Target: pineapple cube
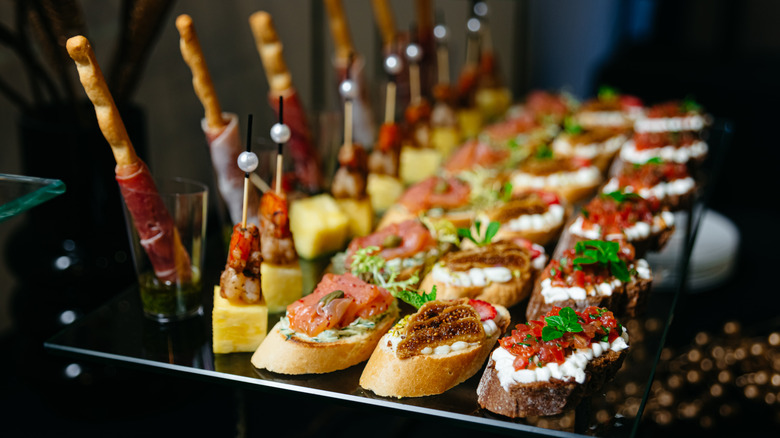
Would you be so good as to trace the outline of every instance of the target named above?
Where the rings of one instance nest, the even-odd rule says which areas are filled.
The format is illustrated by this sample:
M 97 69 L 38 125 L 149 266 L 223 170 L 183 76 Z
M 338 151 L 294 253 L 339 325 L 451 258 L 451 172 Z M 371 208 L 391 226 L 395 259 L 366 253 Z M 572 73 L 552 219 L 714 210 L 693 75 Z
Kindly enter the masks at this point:
M 483 123 L 482 114 L 478 108 L 466 108 L 458 111 L 457 116 L 459 126 L 463 138 L 472 138 L 477 136 L 481 132 Z
M 374 214 L 369 196 L 360 200 L 350 199 L 336 199 L 336 202 L 349 219 L 349 226 L 348 239 L 358 236 L 364 236 L 371 233 L 373 228 Z
M 367 183 L 367 191 L 370 197 L 372 207 L 375 212 L 383 212 L 396 202 L 403 192 L 404 186 L 398 178 L 389 175 L 369 173 Z
M 341 250 L 345 246 L 349 230 L 349 218 L 340 208 L 332 196 L 328 194 L 322 194 L 298 200 L 292 202 L 290 208 L 290 226 L 296 250 L 300 256 L 306 259 L 311 259 Z
M 300 262 L 296 262 L 288 265 L 278 265 L 265 262 L 261 263 L 261 288 L 264 299 L 270 313 L 276 313 L 284 311 L 288 305 L 302 297 L 303 285 L 302 272 Z
M 434 148 L 440 152 L 443 157 L 448 157 L 461 142 L 460 132 L 456 127 L 446 126 L 442 126 L 438 127 L 433 127 L 431 135 L 431 143 Z
M 435 149 L 423 148 L 417 148 L 410 146 L 403 146 L 401 151 L 400 158 L 399 174 L 401 179 L 404 184 L 413 184 L 423 180 L 426 178 L 435 174 L 439 168 L 442 160 L 442 156 L 441 152 Z
M 213 338 L 213 353 L 251 352 L 255 351 L 267 334 L 268 318 L 268 309 L 264 302 L 257 304 L 251 304 L 233 303 L 221 296 L 219 286 L 214 286 L 214 300 L 212 316 Z
M 511 104 L 512 99 L 511 92 L 508 88 L 485 88 L 477 91 L 475 98 L 476 105 L 482 114 L 483 120 L 490 122 L 502 117 L 506 112 Z

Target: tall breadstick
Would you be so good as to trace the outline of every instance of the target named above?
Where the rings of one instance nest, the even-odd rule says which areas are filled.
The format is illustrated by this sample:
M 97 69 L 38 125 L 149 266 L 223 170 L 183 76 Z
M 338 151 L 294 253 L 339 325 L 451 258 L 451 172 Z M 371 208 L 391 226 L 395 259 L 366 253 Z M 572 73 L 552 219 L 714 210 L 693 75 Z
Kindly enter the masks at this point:
M 355 49 L 351 37 L 348 24 L 341 0 L 324 0 L 328 15 L 330 28 L 334 41 L 335 51 L 337 59 L 345 62 L 351 55 L 355 53 Z
M 184 60 L 192 71 L 193 78 L 192 80 L 194 89 L 204 108 L 206 121 L 209 128 L 216 129 L 226 126 L 228 122 L 222 118 L 222 111 L 194 26 L 191 16 L 184 14 L 178 16 L 175 23 L 180 35 L 180 49 Z
M 375 19 L 381 35 L 384 48 L 390 48 L 396 41 L 396 36 L 397 32 L 393 13 L 387 0 L 372 0 Z
M 271 15 L 264 11 L 259 11 L 250 16 L 250 26 L 254 36 L 257 49 L 262 61 L 271 92 L 284 92 L 292 87 L 292 78 L 287 66 L 283 57 L 283 46 L 274 27 Z
M 161 281 L 186 283 L 190 281 L 192 275 L 190 257 L 183 245 L 172 218 L 160 196 L 148 167 L 136 154 L 119 113 L 88 40 L 82 36 L 74 36 L 67 41 L 66 46 L 69 54 L 76 64 L 81 82 L 95 109 L 98 124 L 104 136 L 112 149 L 117 165 L 115 169 L 116 179 L 143 246 L 148 256 L 156 275 Z
M 291 136 L 288 143 L 290 152 L 295 168 L 295 176 L 305 189 L 312 193 L 318 191 L 322 183 L 322 175 L 319 165 L 319 159 L 313 143 L 306 112 L 293 85 L 291 73 L 288 69 L 283 57 L 283 47 L 276 32 L 271 15 L 264 11 L 259 11 L 252 14 L 249 19 L 250 25 L 269 85 L 269 103 L 278 115 L 280 110 L 279 103 L 279 96 L 283 98 L 285 124 L 290 128 Z
M 80 80 L 87 95 L 94 105 L 100 129 L 112 149 L 117 165 L 128 165 L 136 163 L 139 159 L 132 145 L 123 122 L 105 80 L 88 40 L 82 36 L 74 36 L 67 41 L 66 47 L 70 56 L 76 64 Z

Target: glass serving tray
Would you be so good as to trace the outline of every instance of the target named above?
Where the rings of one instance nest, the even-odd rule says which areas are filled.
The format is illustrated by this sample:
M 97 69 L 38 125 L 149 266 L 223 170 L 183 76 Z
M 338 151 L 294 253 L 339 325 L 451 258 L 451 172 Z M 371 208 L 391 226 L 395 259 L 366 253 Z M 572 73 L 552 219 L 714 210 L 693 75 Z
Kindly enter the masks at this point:
M 679 218 L 691 218 L 678 225 L 678 232 L 684 233 L 676 275 L 677 287 L 673 294 L 651 292 L 646 313 L 641 317 L 623 321 L 629 331 L 631 348 L 621 370 L 597 393 L 585 399 L 573 410 L 556 416 L 513 419 L 494 414 L 478 407 L 476 389 L 483 371 L 441 395 L 404 399 L 379 397 L 361 388 L 358 383 L 364 363 L 341 371 L 320 375 L 285 376 L 254 368 L 250 361 L 251 353 L 214 354 L 211 345 L 211 285 L 204 292 L 203 313 L 191 319 L 174 324 L 162 325 L 143 317 L 137 285 L 129 288 L 92 313 L 78 320 L 47 341 L 44 346 L 51 352 L 79 358 L 101 361 L 229 385 L 244 389 L 289 394 L 355 406 L 376 408 L 406 415 L 444 421 L 480 430 L 531 436 L 577 437 L 586 436 L 631 437 L 636 434 L 678 298 L 684 290 L 690 256 L 711 185 L 706 182 L 695 203 Z M 725 154 L 723 136 L 731 133 L 721 126 L 713 143 L 707 178 L 715 177 Z M 304 290 L 311 290 L 329 261 L 301 261 L 305 277 Z M 510 309 L 512 316 L 524 318 L 526 301 Z M 269 329 L 277 321 L 280 315 L 271 315 Z M 523 319 L 512 322 L 512 327 Z
M 31 208 L 36 206 L 65 192 L 65 185 L 61 180 L 4 174 L 0 174 L 0 223 Z

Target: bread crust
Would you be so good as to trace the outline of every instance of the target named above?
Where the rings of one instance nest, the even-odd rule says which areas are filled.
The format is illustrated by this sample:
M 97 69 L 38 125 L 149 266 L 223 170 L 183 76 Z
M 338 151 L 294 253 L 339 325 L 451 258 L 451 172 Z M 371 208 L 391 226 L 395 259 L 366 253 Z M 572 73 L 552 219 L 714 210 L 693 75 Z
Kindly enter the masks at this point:
M 503 388 L 498 378 L 493 359 L 490 359 L 477 388 L 478 402 L 481 407 L 495 413 L 512 418 L 535 416 L 544 416 L 555 415 L 574 408 L 583 398 L 596 392 L 609 380 L 615 375 L 622 365 L 628 350 L 617 352 L 610 350 L 605 354 L 590 361 L 585 369 L 586 379 L 584 383 L 580 384 L 572 380 L 566 381 L 552 378 L 548 381 L 527 383 L 516 383 L 510 387 L 508 391 Z
M 280 331 L 280 323 L 277 323 L 252 355 L 251 362 L 256 368 L 265 369 L 276 373 L 297 375 L 304 374 L 322 374 L 344 369 L 362 362 L 369 358 L 380 339 L 393 325 L 397 319 L 399 311 L 397 306 L 393 306 L 382 319 L 378 321 L 375 329 L 363 334 L 357 335 L 331 342 L 311 342 L 292 337 L 288 339 Z
M 555 306 L 563 308 L 567 306 L 580 313 L 590 306 L 609 308 L 617 318 L 640 316 L 645 310 L 652 283 L 652 279 L 635 278 L 630 282 L 613 289 L 612 296 L 588 296 L 582 300 L 571 299 L 547 303 L 541 293 L 541 277 L 535 284 L 526 311 L 526 320 L 538 320 Z
M 440 394 L 456 386 L 474 375 L 481 369 L 497 340 L 507 330 L 511 318 L 507 309 L 502 306 L 494 306 L 498 313 L 495 321 L 499 329 L 479 345 L 464 350 L 443 355 L 417 355 L 407 359 L 399 359 L 396 354 L 388 345 L 388 334 L 383 336 L 364 369 L 359 382 L 360 386 L 380 396 L 400 398 L 426 396 Z

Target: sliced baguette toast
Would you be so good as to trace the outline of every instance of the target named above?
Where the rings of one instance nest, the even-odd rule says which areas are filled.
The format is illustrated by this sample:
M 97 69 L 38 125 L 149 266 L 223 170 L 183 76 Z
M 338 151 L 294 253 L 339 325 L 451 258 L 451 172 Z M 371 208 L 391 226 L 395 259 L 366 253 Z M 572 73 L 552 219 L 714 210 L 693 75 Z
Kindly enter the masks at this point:
M 510 324 L 510 315 L 506 308 L 495 305 L 497 314 L 494 319 L 497 329 L 477 345 L 444 354 L 418 354 L 401 359 L 390 343 L 391 332 L 383 336 L 365 367 L 360 379 L 360 386 L 380 396 L 400 398 L 417 397 L 440 394 L 463 382 L 478 372 L 483 366 L 496 341 Z
M 251 362 L 255 367 L 282 374 L 322 374 L 344 369 L 362 362 L 368 359 L 382 336 L 390 329 L 397 319 L 399 311 L 397 306 L 393 305 L 388 310 L 376 323 L 375 328 L 367 332 L 330 342 L 316 342 L 305 340 L 294 335 L 289 337 L 280 332 L 281 322 L 277 323 L 253 354 Z

